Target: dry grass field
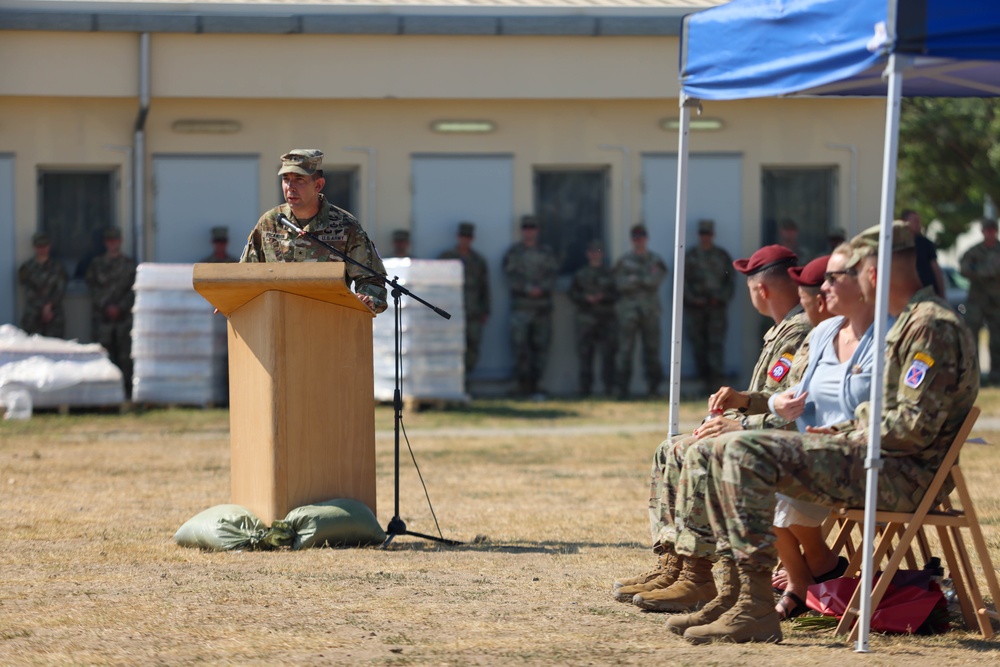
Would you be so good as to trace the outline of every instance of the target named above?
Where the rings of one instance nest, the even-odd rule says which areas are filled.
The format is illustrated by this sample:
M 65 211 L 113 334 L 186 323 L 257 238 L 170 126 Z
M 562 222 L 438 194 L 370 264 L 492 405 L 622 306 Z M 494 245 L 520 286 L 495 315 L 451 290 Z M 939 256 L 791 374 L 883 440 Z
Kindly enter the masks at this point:
M 955 665 L 1000 663 L 1000 640 L 984 641 L 960 629 L 938 637 L 873 636 L 871 654 L 861 654 L 829 631 L 795 629 L 788 623 L 783 644 L 693 647 L 663 630 L 664 618 L 611 600 L 611 579 L 651 566 L 646 515 L 648 460 L 666 429 L 665 403 L 482 401 L 466 409 L 407 413 L 404 422 L 444 535 L 465 543 L 455 548 L 404 535 L 388 548 L 231 553 L 211 553 L 174 546 L 172 534 L 184 521 L 205 508 L 229 501 L 228 412 L 208 410 L 161 410 L 130 414 L 37 415 L 30 422 L 0 422 L 0 665 L 563 665 L 647 664 L 692 665 Z M 990 444 L 968 445 L 962 459 L 996 563 L 1000 561 L 1000 431 L 988 417 L 998 414 L 998 392 L 983 391 L 984 424 L 975 434 Z M 393 512 L 391 410 L 377 409 L 379 518 L 384 527 Z M 402 452 L 401 515 L 412 531 L 437 532 L 406 449 Z M 700 418 L 700 406 L 686 406 L 682 424 Z

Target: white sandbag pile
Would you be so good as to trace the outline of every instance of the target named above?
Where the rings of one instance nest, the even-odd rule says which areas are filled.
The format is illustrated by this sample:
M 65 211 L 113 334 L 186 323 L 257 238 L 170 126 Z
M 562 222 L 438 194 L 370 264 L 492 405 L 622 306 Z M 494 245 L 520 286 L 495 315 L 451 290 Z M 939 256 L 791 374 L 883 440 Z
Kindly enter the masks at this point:
M 214 307 L 195 291 L 192 285 L 193 265 L 145 263 L 138 265 L 135 286 L 136 297 L 133 309 L 132 356 L 134 360 L 133 377 L 133 400 L 140 403 L 195 405 L 201 406 L 226 404 L 228 400 L 227 334 L 225 317 L 214 313 Z
M 89 407 L 121 404 L 125 399 L 122 373 L 108 358 L 105 350 L 98 344 L 81 344 L 75 341 L 29 334 L 12 325 L 0 325 L 0 401 L 7 410 L 9 418 L 28 418 L 35 407 Z
M 389 278 L 398 277 L 398 282 L 419 297 L 451 314 L 451 319 L 445 319 L 426 306 L 404 295 L 401 304 L 401 374 L 404 399 L 431 399 L 467 401 L 464 384 L 465 319 L 463 301 L 463 266 L 460 260 L 420 260 L 405 258 L 391 258 L 383 261 Z M 388 294 L 389 308 L 375 319 L 373 327 L 374 369 L 374 389 L 376 401 L 392 401 L 394 388 L 394 303 Z

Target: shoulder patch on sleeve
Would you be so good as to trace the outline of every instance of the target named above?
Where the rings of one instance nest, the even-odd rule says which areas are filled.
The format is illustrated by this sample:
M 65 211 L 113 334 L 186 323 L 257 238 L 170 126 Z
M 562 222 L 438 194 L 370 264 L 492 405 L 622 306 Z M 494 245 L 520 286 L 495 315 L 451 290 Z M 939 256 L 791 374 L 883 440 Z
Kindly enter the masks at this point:
M 780 383 L 787 375 L 791 367 L 795 356 L 790 353 L 784 353 L 774 364 L 771 368 L 768 373 L 772 380 Z
M 913 360 L 904 377 L 904 385 L 910 388 L 915 389 L 919 387 L 923 381 L 931 364 L 933 364 L 933 358 L 930 365 L 916 357 L 927 356 L 918 354 Z
M 914 360 L 919 361 L 925 364 L 929 368 L 933 366 L 935 362 L 933 358 L 929 355 L 922 352 L 914 354 Z

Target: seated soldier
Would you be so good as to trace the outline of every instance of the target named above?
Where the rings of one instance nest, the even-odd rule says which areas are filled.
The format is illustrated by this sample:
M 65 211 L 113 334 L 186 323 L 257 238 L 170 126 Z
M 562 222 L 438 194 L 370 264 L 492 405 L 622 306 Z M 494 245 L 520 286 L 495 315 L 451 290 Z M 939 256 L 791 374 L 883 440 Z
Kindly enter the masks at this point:
M 615 599 L 636 604 L 648 610 L 677 610 L 678 604 L 685 608 L 700 601 L 709 600 L 716 594 L 708 568 L 698 572 L 685 572 L 683 582 L 667 595 L 666 590 L 676 583 L 683 569 L 683 560 L 676 557 L 673 546 L 675 535 L 674 506 L 683 453 L 690 443 L 709 433 L 787 425 L 785 421 L 772 416 L 767 412 L 767 397 L 791 385 L 788 372 L 797 349 L 812 327 L 799 304 L 797 287 L 786 271 L 796 263 L 796 256 L 782 246 L 772 245 L 759 249 L 750 258 L 733 261 L 734 268 L 745 275 L 752 302 L 760 313 L 771 318 L 775 323 L 764 337 L 764 345 L 754 370 L 749 388 L 758 399 L 754 403 L 707 420 L 692 436 L 666 440 L 659 445 L 654 455 L 651 473 L 649 511 L 654 552 L 659 554 L 658 565 L 654 570 L 629 579 L 615 580 L 613 590 Z M 719 393 L 736 391 L 724 386 Z
M 777 558 L 772 524 L 778 491 L 791 498 L 830 505 L 863 506 L 865 502 L 869 403 L 857 407 L 853 420 L 830 426 L 808 428 L 806 433 L 767 431 L 727 434 L 688 450 L 684 463 L 686 478 L 681 479 L 677 508 L 678 534 L 675 548 L 681 557 L 692 560 L 719 559 L 723 576 L 718 597 L 680 625 L 685 638 L 695 643 L 766 641 L 781 641 L 782 634 L 771 588 L 771 573 Z M 979 382 L 976 351 L 972 337 L 957 314 L 920 283 L 915 266 L 912 234 L 903 224 L 893 226 L 893 260 L 890 274 L 888 313 L 897 318 L 887 334 L 881 436 L 883 470 L 878 483 L 878 508 L 888 510 L 913 511 L 978 395 Z M 856 271 L 864 299 L 874 302 L 877 283 L 877 248 L 880 228 L 873 227 L 851 240 L 852 256 L 843 269 Z

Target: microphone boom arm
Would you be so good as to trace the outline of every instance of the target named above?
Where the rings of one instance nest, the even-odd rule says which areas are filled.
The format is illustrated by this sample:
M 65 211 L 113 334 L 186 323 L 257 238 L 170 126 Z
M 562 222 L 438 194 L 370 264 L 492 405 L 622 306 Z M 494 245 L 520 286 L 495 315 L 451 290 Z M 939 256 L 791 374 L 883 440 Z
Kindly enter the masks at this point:
M 431 304 L 408 290 L 397 282 L 397 278 L 390 279 L 364 264 L 352 258 L 340 250 L 322 240 L 318 236 L 295 225 L 283 214 L 278 214 L 278 220 L 280 224 L 300 237 L 305 236 L 325 248 L 345 262 L 360 268 L 365 272 L 381 281 L 384 285 L 410 297 L 429 308 L 445 319 L 451 319 L 451 314 L 444 310 Z

